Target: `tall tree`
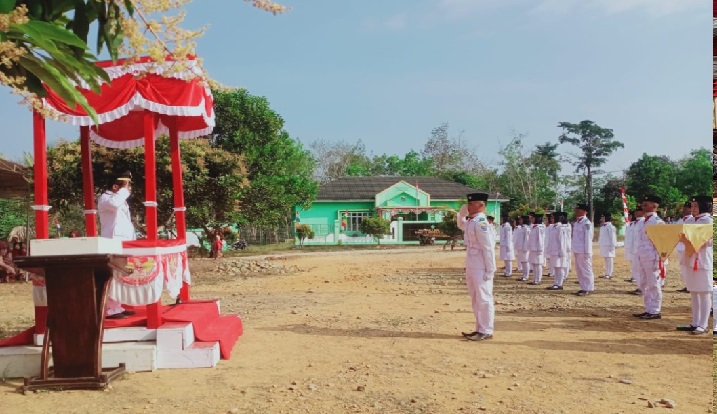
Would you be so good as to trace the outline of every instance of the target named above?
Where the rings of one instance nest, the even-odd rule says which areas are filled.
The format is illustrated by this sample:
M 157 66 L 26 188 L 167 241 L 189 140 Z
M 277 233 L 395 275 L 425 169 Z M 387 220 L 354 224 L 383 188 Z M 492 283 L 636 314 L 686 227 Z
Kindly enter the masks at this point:
M 595 168 L 599 167 L 605 163 L 610 155 L 618 149 L 624 147 L 623 143 L 614 139 L 613 131 L 610 129 L 603 128 L 588 119 L 576 124 L 567 122 L 559 122 L 558 127 L 563 129 L 563 132 L 558 139 L 561 144 L 568 143 L 577 146 L 580 150 L 580 154 L 574 155 L 575 159 L 574 164 L 576 168 L 574 172 L 583 172 L 586 177 L 587 202 L 590 208 L 590 219 L 594 221 L 593 190 L 593 176 Z
M 550 175 L 552 164 L 551 160 L 534 152 L 529 152 L 524 149 L 523 139 L 525 135 L 520 133 L 516 133 L 509 144 L 502 148 L 499 152 L 503 159 L 500 163 L 502 168 L 498 181 L 500 193 L 510 198 L 509 208 L 515 208 L 523 203 L 533 209 L 540 209 L 552 207 L 556 202 L 555 182 Z
M 225 91 L 214 91 L 216 117 L 217 121 L 212 138 L 213 144 L 227 151 L 243 156 L 246 164 L 249 187 L 242 190 L 240 222 L 248 222 L 269 227 L 276 227 L 288 224 L 291 210 L 296 205 L 308 206 L 314 199 L 318 191 L 318 186 L 313 178 L 315 162 L 308 151 L 304 149 L 301 143 L 291 138 L 287 132 L 283 130 L 283 118 L 270 107 L 267 98 L 252 95 L 242 88 Z
M 662 200 L 661 210 L 668 209 L 673 210 L 686 200 L 687 196 L 677 187 L 677 164 L 666 156 L 651 156 L 644 153 L 641 158 L 631 164 L 626 171 L 627 192 L 639 198 L 646 194 L 653 194 L 659 196 Z

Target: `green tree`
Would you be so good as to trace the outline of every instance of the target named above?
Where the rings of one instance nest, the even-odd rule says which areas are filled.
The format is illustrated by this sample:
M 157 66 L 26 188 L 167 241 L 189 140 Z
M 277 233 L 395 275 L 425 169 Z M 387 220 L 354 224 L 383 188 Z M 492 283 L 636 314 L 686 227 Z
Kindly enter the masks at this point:
M 221 149 L 244 156 L 249 186 L 241 192 L 241 210 L 237 221 L 272 227 L 287 225 L 291 219 L 291 209 L 298 204 L 307 208 L 318 193 L 318 183 L 313 179 L 315 162 L 310 153 L 297 141 L 291 138 L 287 132 L 283 130 L 283 119 L 271 108 L 267 99 L 263 97 L 254 96 L 242 89 L 226 91 L 214 91 L 217 124 L 212 137 L 212 142 Z
M 676 187 L 680 189 L 682 193 L 688 197 L 695 195 L 709 195 L 713 184 L 709 180 L 709 172 L 712 172 L 712 155 L 706 148 L 700 148 L 690 152 L 690 154 L 677 162 L 676 181 Z
M 6 240 L 8 235 L 13 228 L 19 226 L 25 226 L 27 223 L 29 213 L 29 205 L 25 200 L 17 199 L 6 199 L 0 198 L 0 240 Z
M 365 234 L 372 235 L 380 246 L 380 240 L 382 236 L 390 234 L 390 221 L 378 216 L 363 218 L 360 224 L 360 231 Z
M 677 188 L 677 164 L 666 156 L 651 156 L 644 153 L 640 159 L 630 165 L 626 173 L 627 192 L 639 198 L 646 194 L 653 194 L 661 197 L 662 201 L 660 208 L 663 215 L 665 209 L 671 211 L 679 208 L 681 204 L 685 202 L 688 196 L 684 194 L 681 190 Z
M 313 239 L 315 235 L 314 231 L 312 230 L 311 226 L 304 224 L 296 226 L 296 233 L 298 240 L 299 238 L 300 245 L 302 248 L 304 243 L 305 239 Z
M 524 134 L 515 134 L 510 143 L 502 148 L 499 152 L 503 159 L 500 163 L 502 168 L 501 173 L 497 180 L 501 194 L 511 199 L 507 206 L 510 210 L 523 203 L 533 210 L 545 208 L 555 205 L 557 196 L 555 180 L 551 177 L 553 160 L 541 154 L 534 152 L 528 152 L 524 150 L 523 142 Z
M 563 129 L 563 132 L 558 139 L 561 144 L 568 143 L 577 146 L 580 150 L 580 154 L 575 155 L 575 172 L 583 172 L 586 177 L 586 184 L 587 202 L 590 208 L 590 219 L 594 220 L 593 189 L 593 176 L 596 168 L 604 164 L 607 160 L 609 156 L 619 148 L 623 148 L 624 144 L 614 139 L 613 131 L 610 129 L 603 128 L 588 119 L 576 124 L 567 122 L 559 122 L 558 127 Z

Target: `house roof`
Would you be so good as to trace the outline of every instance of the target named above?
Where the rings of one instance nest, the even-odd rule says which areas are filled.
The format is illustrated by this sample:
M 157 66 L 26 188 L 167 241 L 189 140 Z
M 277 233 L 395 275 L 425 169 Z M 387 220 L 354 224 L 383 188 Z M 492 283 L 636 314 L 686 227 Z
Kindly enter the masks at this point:
M 31 193 L 31 188 L 29 181 L 31 174 L 30 169 L 13 162 L 0 158 L 0 198 L 10 198 L 23 197 Z
M 419 177 L 411 176 L 386 176 L 381 177 L 343 177 L 320 185 L 316 201 L 343 200 L 373 200 L 377 194 L 399 182 L 404 181 L 430 194 L 432 199 L 441 200 L 452 200 L 464 198 L 468 193 L 479 192 L 485 192 L 484 190 L 472 188 L 458 183 L 436 177 L 424 176 Z M 510 200 L 498 194 L 489 194 L 489 199 L 505 201 Z

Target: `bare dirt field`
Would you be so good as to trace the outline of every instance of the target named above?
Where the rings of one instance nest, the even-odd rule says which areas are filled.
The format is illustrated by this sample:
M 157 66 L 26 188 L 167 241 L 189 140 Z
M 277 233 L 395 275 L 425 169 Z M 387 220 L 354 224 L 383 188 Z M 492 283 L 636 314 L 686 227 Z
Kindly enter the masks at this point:
M 712 413 L 712 338 L 675 332 L 675 325 L 689 322 L 689 294 L 675 292 L 682 284 L 675 265 L 669 265 L 662 320 L 644 321 L 630 315 L 643 310 L 641 297 L 625 294 L 635 286 L 625 281 L 628 270 L 620 248 L 613 280 L 597 279 L 595 295 L 577 298 L 574 271 L 561 292 L 545 291 L 548 282 L 536 287 L 497 275 L 495 285 L 496 308 L 496 333 L 493 341 L 465 342 L 459 332 L 473 330 L 474 322 L 462 274 L 465 250 L 450 252 L 435 246 L 419 249 L 303 253 L 265 258 L 274 270 L 265 272 L 259 265 L 238 267 L 240 262 L 256 259 L 220 259 L 224 270 L 215 270 L 220 263 L 202 258 L 191 262 L 194 275 L 193 298 L 221 298 L 223 313 L 239 313 L 246 327 L 229 360 L 222 360 L 215 369 L 173 370 L 127 374 L 105 391 L 40 392 L 23 395 L 16 392 L 20 379 L 0 381 L 0 413 L 425 413 L 610 413 L 638 413 L 667 410 L 662 403 L 650 410 L 647 402 L 669 399 L 676 403 L 673 413 Z M 31 326 L 32 308 L 30 284 L 0 284 L 0 338 Z M 594 257 L 595 275 L 602 275 L 602 258 Z

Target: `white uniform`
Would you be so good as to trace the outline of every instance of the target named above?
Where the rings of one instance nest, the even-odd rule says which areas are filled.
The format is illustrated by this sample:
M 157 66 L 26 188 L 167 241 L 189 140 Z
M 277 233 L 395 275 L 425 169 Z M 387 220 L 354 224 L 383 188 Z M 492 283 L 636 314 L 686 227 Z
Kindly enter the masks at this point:
M 594 279 L 592 267 L 592 245 L 593 225 L 587 217 L 581 216 L 574 224 L 572 230 L 571 247 L 576 263 L 576 271 L 581 290 L 588 292 L 594 291 Z
M 521 268 L 523 276 L 520 280 L 528 280 L 530 271 L 529 260 L 529 249 L 528 242 L 530 234 L 530 228 L 528 224 L 524 224 L 514 232 L 514 236 L 516 249 L 516 258 L 521 264 Z
M 511 276 L 512 272 L 512 265 L 515 258 L 515 253 L 513 245 L 513 231 L 509 222 L 505 222 L 501 227 L 500 234 L 500 259 L 504 261 L 505 267 L 505 271 L 504 276 Z
M 562 286 L 565 278 L 568 266 L 570 262 L 570 224 L 556 224 L 553 231 L 546 235 L 546 256 L 550 256 L 550 263 L 553 267 L 554 275 L 554 286 Z
M 465 265 L 466 269 L 466 281 L 476 322 L 475 331 L 485 334 L 493 334 L 494 330 L 493 276 L 496 270 L 495 255 L 495 246 L 496 240 L 494 231 L 491 230 L 485 214 L 481 213 L 466 222 L 465 236 L 464 240 L 467 250 Z
M 629 251 L 630 259 L 630 266 L 632 278 L 637 285 L 640 290 L 640 276 L 641 276 L 638 257 L 637 254 L 638 245 L 637 240 L 637 227 L 639 222 L 644 221 L 644 217 L 639 217 L 634 221 L 630 223 L 630 232 L 629 245 L 626 241 L 626 247 Z
M 637 223 L 635 233 L 635 252 L 637 259 L 640 274 L 639 283 L 639 287 L 643 293 L 643 299 L 645 307 L 645 312 L 651 314 L 661 314 L 662 296 L 660 266 L 660 258 L 659 254 L 646 234 L 646 227 L 652 225 L 662 225 L 666 223 L 655 213 L 646 213 L 644 218 Z
M 540 284 L 542 280 L 543 267 L 545 263 L 545 252 L 544 248 L 545 240 L 545 226 L 542 224 L 534 224 L 531 229 L 528 242 L 529 252 L 529 261 L 533 271 L 533 282 L 536 284 Z
M 675 248 L 676 253 L 677 251 L 678 265 L 680 268 L 680 272 L 682 279 L 686 287 L 686 276 L 689 270 L 690 266 L 685 266 L 683 263 L 685 247 L 683 243 L 679 242 Z M 685 224 L 690 223 L 694 221 L 692 215 L 689 215 L 682 217 L 676 221 L 676 224 Z
M 614 267 L 614 262 L 615 252 L 617 245 L 616 230 L 613 224 L 609 222 L 605 222 L 600 228 L 598 243 L 600 251 L 600 255 L 604 258 L 605 264 L 605 277 L 609 279 L 612 275 Z
M 692 326 L 700 328 L 702 330 L 707 330 L 710 308 L 710 293 L 712 289 L 713 249 L 713 241 L 711 238 L 706 244 L 701 247 L 699 251 L 688 257 L 683 257 L 682 266 L 687 272 L 685 276 L 685 280 L 686 286 L 691 295 L 692 305 Z M 713 219 L 709 213 L 702 213 L 684 224 L 713 224 Z
M 560 231 L 559 227 L 561 223 L 556 223 L 552 224 L 547 224 L 545 232 L 545 250 L 546 254 L 545 255 L 546 261 L 548 265 L 548 276 L 554 276 L 554 265 L 551 256 L 547 253 L 551 247 L 551 243 L 555 240 L 550 234 L 556 233 Z
M 97 203 L 98 213 L 100 221 L 100 235 L 107 238 L 123 240 L 135 240 L 135 230 L 131 218 L 129 207 L 126 201 L 130 194 L 129 190 L 125 188 L 121 188 L 115 193 L 108 190 L 100 196 Z M 119 301 L 109 296 L 108 295 L 106 303 L 106 316 L 122 313 L 124 310 Z

